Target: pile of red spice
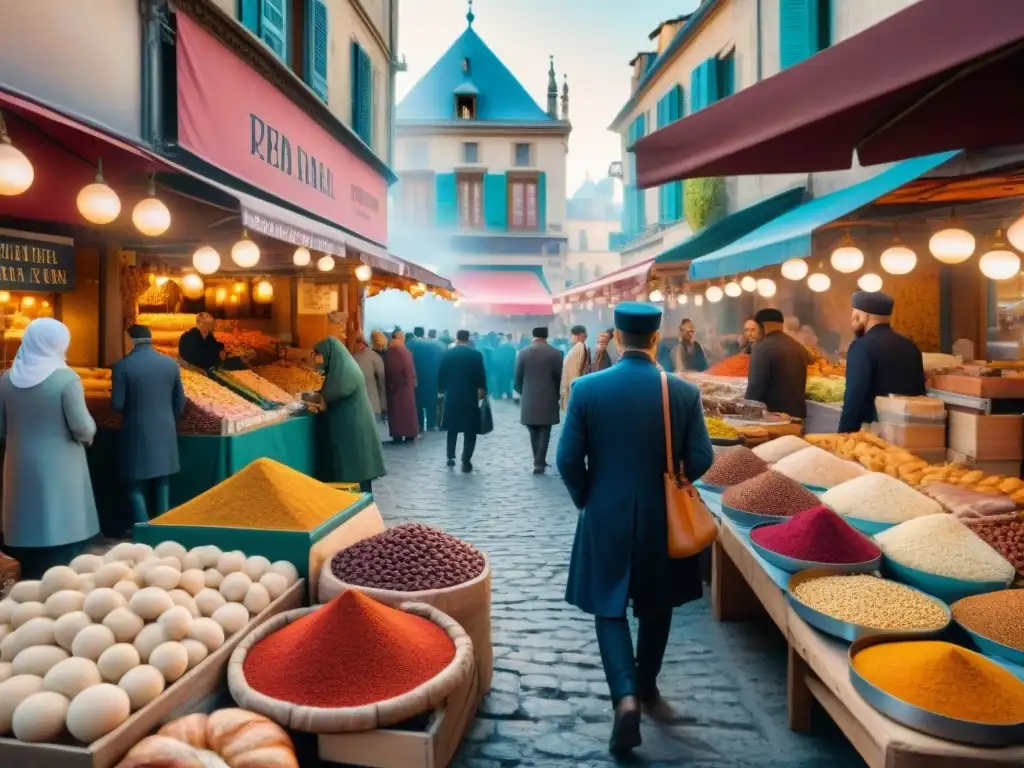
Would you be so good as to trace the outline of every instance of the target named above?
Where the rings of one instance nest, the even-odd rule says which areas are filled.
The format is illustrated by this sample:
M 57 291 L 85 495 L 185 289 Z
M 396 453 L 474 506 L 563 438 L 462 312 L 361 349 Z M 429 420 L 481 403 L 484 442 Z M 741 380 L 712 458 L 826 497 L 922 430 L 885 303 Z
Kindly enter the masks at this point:
M 757 528 L 751 532 L 751 539 L 762 547 L 775 553 L 797 559 L 813 562 L 833 564 L 846 564 L 867 562 L 880 556 L 880 550 L 877 545 L 854 529 L 833 511 L 820 505 L 799 513 L 783 523 Z
M 250 650 L 243 665 L 246 680 L 253 689 L 269 697 L 296 704 L 326 708 L 354 707 L 380 702 L 408 692 L 435 677 L 451 663 L 455 654 L 454 643 L 444 630 L 429 620 L 383 605 L 354 590 L 347 590 L 325 605 L 264 638 Z

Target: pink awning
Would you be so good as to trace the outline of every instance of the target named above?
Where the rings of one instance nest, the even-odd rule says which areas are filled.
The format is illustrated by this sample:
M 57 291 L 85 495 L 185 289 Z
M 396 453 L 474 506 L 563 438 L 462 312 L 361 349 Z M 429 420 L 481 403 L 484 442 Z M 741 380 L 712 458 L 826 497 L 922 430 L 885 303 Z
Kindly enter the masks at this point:
M 477 270 L 461 272 L 454 279 L 455 286 L 469 308 L 497 315 L 553 315 L 552 297 L 536 272 L 528 270 Z
M 617 286 L 621 288 L 636 287 L 646 283 L 649 273 L 655 262 L 655 256 L 621 268 L 601 277 L 586 283 L 569 287 L 554 298 L 562 299 L 585 296 L 609 286 Z

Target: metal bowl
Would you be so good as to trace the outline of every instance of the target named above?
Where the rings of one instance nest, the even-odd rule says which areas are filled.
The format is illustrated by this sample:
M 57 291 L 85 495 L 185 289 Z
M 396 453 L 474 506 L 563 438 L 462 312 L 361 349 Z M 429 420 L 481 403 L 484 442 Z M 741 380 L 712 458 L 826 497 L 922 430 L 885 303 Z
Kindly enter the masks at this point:
M 825 487 L 805 483 L 801 483 L 801 485 L 812 492 L 819 496 L 819 497 L 830 489 Z
M 753 537 L 754 530 L 779 524 L 782 520 L 765 522 L 755 525 L 750 529 L 752 549 L 767 562 L 776 567 L 791 574 L 810 569 L 826 568 L 843 573 L 873 573 L 879 569 L 882 556 L 860 563 L 844 563 L 838 564 L 810 561 L 794 558 L 774 552 L 758 544 Z
M 840 515 L 849 525 L 862 533 L 872 536 L 897 525 L 897 523 L 889 523 L 867 520 L 850 516 Z
M 897 630 L 876 628 L 842 621 L 807 605 L 796 596 L 793 591 L 802 582 L 821 577 L 835 575 L 848 575 L 849 572 L 841 571 L 831 567 L 823 567 L 803 571 L 792 576 L 787 585 L 786 596 L 789 603 L 800 617 L 810 625 L 827 634 L 851 643 L 861 638 L 883 634 L 898 637 L 919 639 L 933 637 L 944 632 L 952 621 L 951 609 L 932 596 L 922 592 L 924 596 L 936 601 L 943 609 L 947 617 L 946 623 L 941 627 L 923 630 Z
M 1004 725 L 966 721 L 933 712 L 901 700 L 877 687 L 863 678 L 854 666 L 853 661 L 858 652 L 876 644 L 907 641 L 913 638 L 883 634 L 859 639 L 852 644 L 848 652 L 850 681 L 854 688 L 872 707 L 893 720 L 913 729 L 945 740 L 974 745 L 996 747 L 1024 743 L 1024 723 Z
M 726 517 L 739 526 L 743 528 L 749 528 L 767 521 L 781 522 L 788 518 L 784 516 L 775 516 L 755 514 L 736 509 L 728 506 L 722 502 L 721 507 L 722 515 Z
M 957 625 L 968 635 L 975 646 L 983 655 L 1004 659 L 1017 665 L 1024 667 L 1024 651 L 1022 651 L 987 637 L 968 628 L 956 620 Z
M 970 581 L 932 574 L 902 565 L 883 555 L 882 565 L 884 574 L 895 580 L 908 585 L 951 604 L 962 598 L 1006 589 L 1012 581 Z
M 745 441 L 743 437 L 741 436 L 735 438 L 724 438 L 712 437 L 711 440 L 713 446 L 722 447 L 731 447 L 743 445 Z
M 719 486 L 706 483 L 699 480 L 693 483 L 693 487 L 699 491 L 705 491 L 718 494 L 721 494 L 729 486 Z

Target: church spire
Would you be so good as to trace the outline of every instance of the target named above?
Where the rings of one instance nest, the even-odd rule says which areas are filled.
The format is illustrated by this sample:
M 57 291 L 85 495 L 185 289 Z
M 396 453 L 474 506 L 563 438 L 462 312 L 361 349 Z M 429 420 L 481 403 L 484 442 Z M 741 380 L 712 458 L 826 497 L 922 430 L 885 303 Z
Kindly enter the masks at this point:
M 562 120 L 568 122 L 569 120 L 569 88 L 567 78 L 567 74 L 563 74 L 563 84 L 561 100 L 562 114 Z
M 548 86 L 547 95 L 548 99 L 547 110 L 548 115 L 554 119 L 558 119 L 558 88 L 553 60 L 553 55 L 549 56 Z
M 473 24 L 476 17 L 473 11 L 473 0 L 468 0 L 468 10 L 466 16 L 468 26 L 472 27 Z

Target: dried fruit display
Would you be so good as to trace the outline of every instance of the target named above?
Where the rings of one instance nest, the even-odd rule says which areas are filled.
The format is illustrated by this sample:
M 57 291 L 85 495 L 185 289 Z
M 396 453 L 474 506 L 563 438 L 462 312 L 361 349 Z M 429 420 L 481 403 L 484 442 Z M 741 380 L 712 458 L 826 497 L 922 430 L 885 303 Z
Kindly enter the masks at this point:
M 252 371 L 245 370 L 243 371 L 224 371 L 221 375 L 236 382 L 265 400 L 281 404 L 287 404 L 296 402 L 297 397 Z
M 181 423 L 181 432 L 211 433 L 218 434 L 222 431 L 222 420 L 234 421 L 258 416 L 264 412 L 260 408 L 206 377 L 189 369 L 182 369 L 181 374 L 183 386 L 187 400 L 186 408 Z
M 323 385 L 323 376 L 308 368 L 285 361 L 278 361 L 271 364 L 259 367 L 254 370 L 258 375 L 287 392 L 294 395 L 304 392 L 319 391 Z
M 88 395 L 91 393 L 104 394 L 109 399 L 112 384 L 111 379 L 112 372 L 110 369 L 91 367 L 71 367 L 78 374 L 82 382 L 84 392 Z
M 225 352 L 230 357 L 239 357 L 249 363 L 258 353 L 272 354 L 276 355 L 277 340 L 259 331 L 249 330 L 223 330 L 219 328 L 214 333 L 216 340 L 225 345 Z
M 846 374 L 846 367 L 843 361 L 832 362 L 825 358 L 819 357 L 812 362 L 808 367 L 808 377 L 840 377 L 845 378 Z
M 145 325 L 154 331 L 176 331 L 183 332 L 195 327 L 196 315 L 189 313 L 140 313 L 135 321 L 139 324 Z

